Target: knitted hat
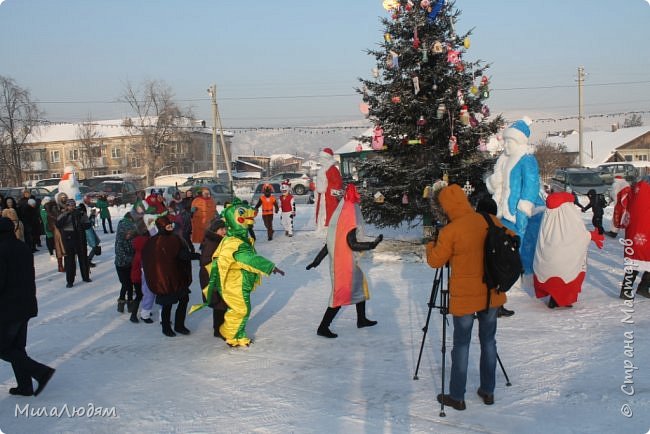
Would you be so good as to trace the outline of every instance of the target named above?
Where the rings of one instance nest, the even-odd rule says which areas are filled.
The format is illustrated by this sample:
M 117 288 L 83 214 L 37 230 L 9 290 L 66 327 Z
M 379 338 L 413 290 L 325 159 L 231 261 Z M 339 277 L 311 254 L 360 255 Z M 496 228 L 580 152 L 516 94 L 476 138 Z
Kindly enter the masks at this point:
M 532 124 L 532 120 L 529 117 L 525 116 L 521 119 L 516 121 L 504 130 L 503 135 L 503 139 L 510 138 L 515 140 L 519 143 L 527 143 L 528 139 L 530 136 L 530 130 L 529 126 Z
M 36 201 L 34 199 L 30 198 L 27 202 L 29 206 L 33 206 L 32 207 L 36 206 Z
M 14 232 L 15 227 L 13 222 L 8 218 L 4 217 L 0 217 L 0 233 L 13 232 Z

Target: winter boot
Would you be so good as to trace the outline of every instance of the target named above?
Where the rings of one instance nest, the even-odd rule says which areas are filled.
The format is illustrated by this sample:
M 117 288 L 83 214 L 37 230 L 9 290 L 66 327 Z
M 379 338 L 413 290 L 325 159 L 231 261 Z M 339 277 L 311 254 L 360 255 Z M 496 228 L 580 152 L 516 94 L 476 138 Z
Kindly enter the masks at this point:
M 637 294 L 646 298 L 650 298 L 650 273 L 648 272 L 644 272 L 642 276 L 641 280 L 637 288 L 636 294 Z
M 373 326 L 377 324 L 377 321 L 370 320 L 366 318 L 365 309 L 365 300 L 356 304 L 357 316 L 357 327 L 360 328 Z
M 190 335 L 190 330 L 186 328 L 184 323 L 186 316 L 186 312 L 187 302 L 184 303 L 180 301 L 175 313 L 174 330 L 178 333 L 185 335 Z
M 133 300 L 127 299 L 126 304 L 128 314 L 133 312 L 133 307 L 134 303 Z
M 124 311 L 124 306 L 126 302 L 126 300 L 119 298 L 118 299 L 117 310 L 118 312 L 123 313 Z
M 340 307 L 334 308 L 328 307 L 319 326 L 317 330 L 317 335 L 322 336 L 328 338 L 336 338 L 338 335 L 330 331 L 329 327 L 334 318 L 339 311 Z
M 172 329 L 171 324 L 170 318 L 171 314 L 171 310 L 172 304 L 166 304 L 168 305 L 163 305 L 161 314 L 161 318 L 162 330 L 163 334 L 169 337 L 177 336 Z
M 130 313 L 131 311 L 130 321 L 134 323 L 138 323 L 139 321 L 137 315 L 140 302 L 139 300 L 136 300 L 132 302 Z
M 558 305 L 556 301 L 553 297 L 550 297 L 548 302 L 548 306 L 550 309 L 554 309 L 554 308 L 558 307 Z
M 454 399 L 449 395 L 437 394 L 437 401 L 440 403 L 453 408 L 459 411 L 462 411 L 466 409 L 466 405 L 464 400 L 460 401 Z
M 63 264 L 63 258 L 57 258 L 58 268 L 58 272 L 65 272 L 65 270 Z

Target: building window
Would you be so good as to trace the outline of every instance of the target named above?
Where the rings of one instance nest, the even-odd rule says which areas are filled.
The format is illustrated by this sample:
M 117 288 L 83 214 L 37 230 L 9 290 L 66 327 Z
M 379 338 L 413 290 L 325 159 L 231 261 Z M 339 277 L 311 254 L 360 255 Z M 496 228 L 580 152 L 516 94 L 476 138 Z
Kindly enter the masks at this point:
M 61 161 L 60 158 L 60 151 L 56 150 L 52 150 L 51 152 L 50 150 L 50 161 L 53 163 L 58 163 Z
M 121 174 L 123 172 L 120 170 L 112 170 L 111 173 L 113 175 Z
M 61 174 L 59 173 L 51 173 L 51 178 L 61 178 Z
M 111 149 L 111 158 L 116 159 L 121 158 L 121 152 L 120 148 L 115 147 Z
M 131 167 L 133 168 L 137 168 L 141 167 L 140 162 L 140 161 L 137 157 L 133 157 L 131 160 Z
M 93 170 L 92 172 L 92 176 L 101 176 L 106 174 L 105 171 L 97 170 Z
M 41 179 L 42 179 L 40 174 L 30 174 L 29 176 L 30 180 L 37 181 Z
M 632 155 L 625 155 L 624 158 L 624 160 L 629 162 L 634 160 Z
M 69 150 L 69 160 L 71 161 L 75 161 L 79 160 L 79 150 L 77 149 L 71 149 L 73 150 Z
M 639 161 L 648 161 L 648 155 L 636 155 L 636 160 Z

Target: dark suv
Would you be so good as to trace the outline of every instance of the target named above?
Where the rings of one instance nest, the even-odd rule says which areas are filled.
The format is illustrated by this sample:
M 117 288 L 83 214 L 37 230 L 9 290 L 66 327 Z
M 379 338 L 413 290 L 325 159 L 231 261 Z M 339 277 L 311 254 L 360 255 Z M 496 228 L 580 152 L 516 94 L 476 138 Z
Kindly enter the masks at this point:
M 110 205 L 125 205 L 129 203 L 131 204 L 135 203 L 137 196 L 137 190 L 135 184 L 129 181 L 103 181 L 94 188 L 93 191 L 87 194 L 93 206 L 96 202 L 97 198 L 102 195 L 106 195 Z
M 590 169 L 580 168 L 564 168 L 556 170 L 550 182 L 551 191 L 558 192 L 566 191 L 575 193 L 579 195 L 587 195 L 588 191 L 592 189 L 598 194 L 603 194 L 606 198 L 609 197 L 609 187 L 601 178 L 597 172 Z

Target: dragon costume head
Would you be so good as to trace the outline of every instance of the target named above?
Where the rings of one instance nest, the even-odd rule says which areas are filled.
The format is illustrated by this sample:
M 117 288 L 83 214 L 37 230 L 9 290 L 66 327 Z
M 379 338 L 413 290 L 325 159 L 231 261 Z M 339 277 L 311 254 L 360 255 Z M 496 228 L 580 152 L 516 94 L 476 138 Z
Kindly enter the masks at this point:
M 223 214 L 227 228 L 227 235 L 236 237 L 244 240 L 248 240 L 248 229 L 254 222 L 255 210 L 246 203 L 235 197 L 231 204 L 226 208 Z

